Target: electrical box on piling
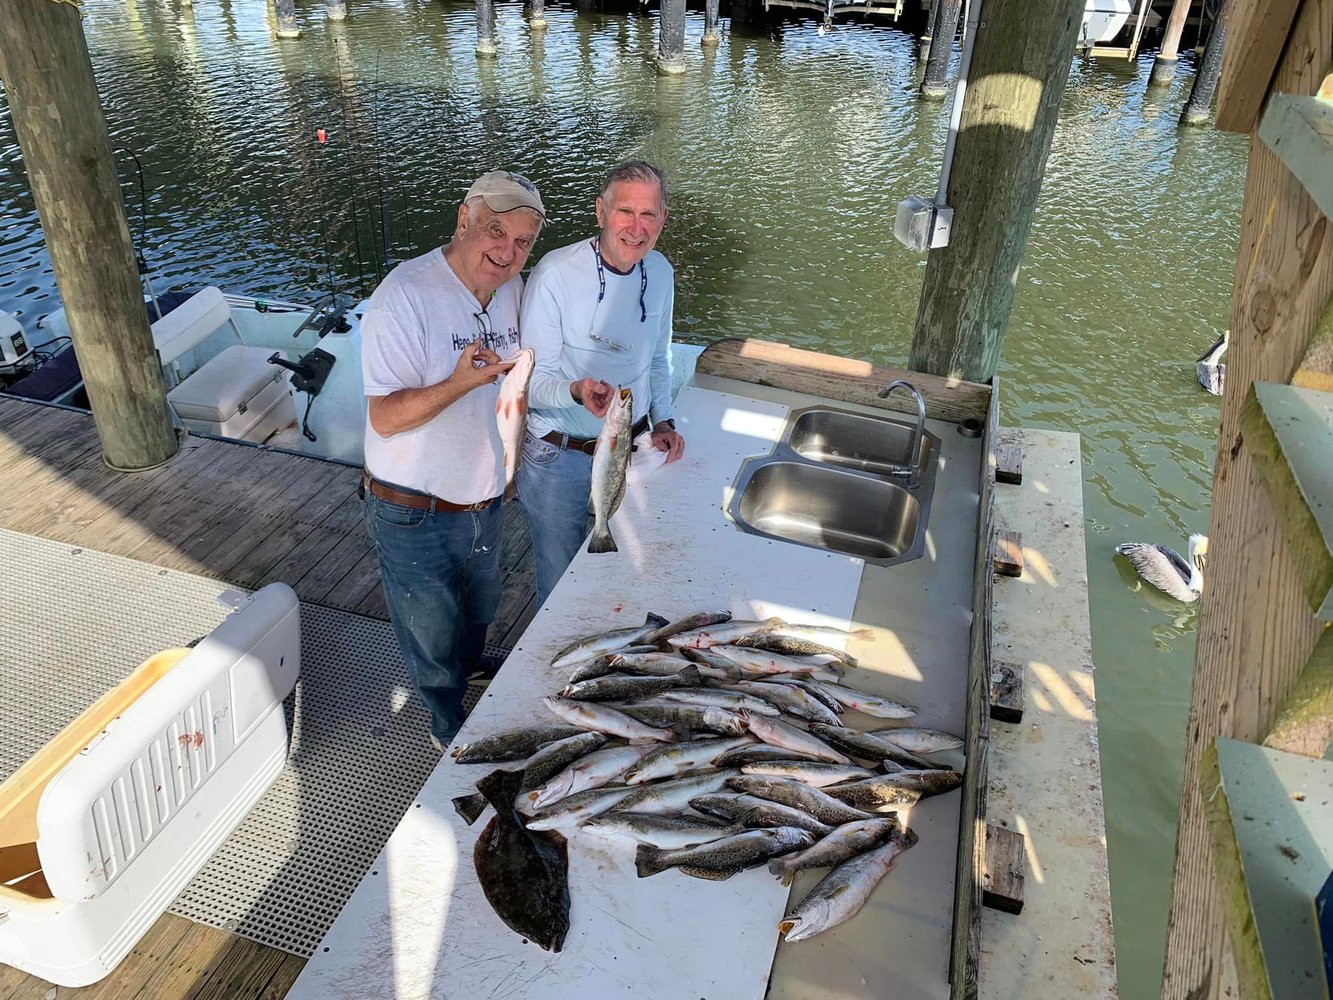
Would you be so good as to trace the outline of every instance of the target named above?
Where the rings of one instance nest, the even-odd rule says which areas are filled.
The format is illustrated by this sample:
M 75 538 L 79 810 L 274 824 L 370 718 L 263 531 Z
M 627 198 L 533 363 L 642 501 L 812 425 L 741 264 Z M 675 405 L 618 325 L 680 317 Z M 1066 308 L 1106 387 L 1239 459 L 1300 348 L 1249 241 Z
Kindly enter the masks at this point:
M 946 205 L 940 205 L 921 196 L 913 195 L 899 203 L 895 220 L 894 235 L 898 241 L 912 250 L 919 252 L 948 246 L 954 210 Z

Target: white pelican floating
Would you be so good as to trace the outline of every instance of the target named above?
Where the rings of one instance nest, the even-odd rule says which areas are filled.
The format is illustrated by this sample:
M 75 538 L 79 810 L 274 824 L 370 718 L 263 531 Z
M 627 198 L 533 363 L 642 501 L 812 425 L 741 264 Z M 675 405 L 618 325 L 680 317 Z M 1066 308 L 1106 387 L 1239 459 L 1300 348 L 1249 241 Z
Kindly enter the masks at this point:
M 1229 345 L 1229 329 L 1223 334 L 1206 353 L 1197 360 L 1196 367 L 1197 378 L 1202 387 L 1215 396 L 1223 393 L 1226 366 L 1221 360 Z
M 1129 560 L 1141 579 L 1171 597 L 1182 602 L 1193 602 L 1199 599 L 1203 586 L 1203 568 L 1208 547 L 1208 538 L 1200 533 L 1189 536 L 1188 546 L 1189 562 L 1173 549 L 1160 544 L 1131 542 L 1117 545 L 1114 551 Z

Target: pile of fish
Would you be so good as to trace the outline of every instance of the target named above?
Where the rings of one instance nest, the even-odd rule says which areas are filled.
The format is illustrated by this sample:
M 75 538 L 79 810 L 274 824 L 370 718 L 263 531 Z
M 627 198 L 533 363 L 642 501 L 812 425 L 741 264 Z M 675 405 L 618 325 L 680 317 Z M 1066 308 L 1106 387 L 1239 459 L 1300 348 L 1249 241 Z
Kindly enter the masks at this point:
M 453 804 L 470 825 L 490 804 L 497 811 L 474 849 L 475 866 L 487 900 L 510 928 L 551 951 L 559 951 L 569 925 L 566 836 L 589 833 L 636 843 L 636 870 L 642 879 L 672 868 L 694 877 L 719 881 L 764 864 L 787 885 L 801 869 L 830 868 L 828 875 L 779 923 L 787 941 L 805 940 L 854 916 L 900 854 L 918 841 L 896 814 L 920 798 L 957 789 L 963 778 L 957 770 L 926 758 L 962 746 L 961 738 L 934 730 L 895 726 L 864 731 L 843 724 L 846 709 L 884 720 L 910 720 L 916 709 L 842 684 L 855 659 L 824 642 L 869 637 L 869 632 L 787 624 L 778 618 L 735 622 L 727 612 L 701 612 L 673 622 L 650 613 L 641 627 L 618 629 L 574 641 L 553 657 L 552 666 L 570 678 L 558 695 L 544 699 L 549 711 L 564 723 L 500 732 L 457 747 L 452 754 L 457 764 L 525 763 L 518 769 L 493 771 Z

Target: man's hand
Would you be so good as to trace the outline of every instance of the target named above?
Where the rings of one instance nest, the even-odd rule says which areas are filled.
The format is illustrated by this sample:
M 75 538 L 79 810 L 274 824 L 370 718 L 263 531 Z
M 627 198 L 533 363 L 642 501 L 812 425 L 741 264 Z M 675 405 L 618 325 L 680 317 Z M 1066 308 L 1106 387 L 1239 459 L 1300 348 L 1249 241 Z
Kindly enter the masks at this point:
M 516 361 L 504 361 L 492 350 L 483 346 L 482 340 L 478 339 L 468 345 L 460 356 L 450 380 L 459 386 L 465 393 L 486 384 L 490 384 L 513 367 Z
M 658 451 L 663 451 L 667 453 L 666 462 L 672 462 L 678 460 L 683 456 L 685 443 L 683 436 L 676 432 L 667 421 L 661 421 L 652 430 L 651 439 L 654 446 Z
M 591 379 L 571 382 L 570 391 L 574 400 L 582 404 L 594 417 L 603 418 L 608 411 L 614 394 L 614 388 L 605 382 Z

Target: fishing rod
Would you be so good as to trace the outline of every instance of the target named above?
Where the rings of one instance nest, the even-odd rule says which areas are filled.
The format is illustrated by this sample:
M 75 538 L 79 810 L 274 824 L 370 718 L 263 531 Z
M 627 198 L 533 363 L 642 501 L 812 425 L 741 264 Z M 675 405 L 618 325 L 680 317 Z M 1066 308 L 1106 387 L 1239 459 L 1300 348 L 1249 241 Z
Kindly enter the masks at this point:
M 372 89 L 372 123 L 376 170 L 382 214 L 382 269 L 386 274 L 391 265 L 392 241 L 391 202 L 392 188 L 389 184 L 389 193 L 386 198 L 386 182 L 379 128 L 380 96 L 379 53 L 376 54 L 375 73 Z
M 366 296 L 365 274 L 367 270 L 360 234 L 360 201 L 358 197 L 357 175 L 349 165 L 347 173 L 351 189 L 351 202 L 353 218 L 353 230 L 358 269 L 358 285 L 362 298 Z M 345 90 L 343 79 L 341 54 L 335 50 L 335 61 L 338 69 L 340 101 L 340 109 L 347 135 L 350 143 L 355 141 L 350 118 L 348 114 Z M 370 215 L 370 227 L 373 236 L 374 228 L 374 216 Z
M 145 175 L 140 159 L 132 148 L 121 145 L 120 150 L 128 154 L 134 161 L 137 174 L 140 197 L 140 237 L 135 249 L 135 258 L 138 270 L 143 280 L 158 320 L 162 319 L 163 313 L 152 284 L 151 275 L 151 268 L 147 261 L 143 248 L 146 244 L 147 238 L 146 222 L 147 204 Z
M 321 235 L 324 257 L 326 280 L 330 293 L 336 293 L 336 286 L 333 272 L 332 255 L 329 243 L 328 222 L 328 209 L 323 164 L 326 149 L 327 133 L 325 127 L 316 128 L 316 139 L 319 151 L 316 156 L 317 190 L 318 194 Z

